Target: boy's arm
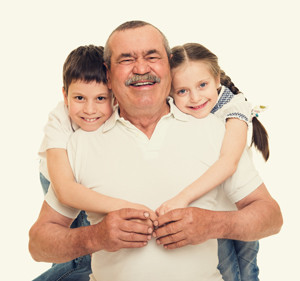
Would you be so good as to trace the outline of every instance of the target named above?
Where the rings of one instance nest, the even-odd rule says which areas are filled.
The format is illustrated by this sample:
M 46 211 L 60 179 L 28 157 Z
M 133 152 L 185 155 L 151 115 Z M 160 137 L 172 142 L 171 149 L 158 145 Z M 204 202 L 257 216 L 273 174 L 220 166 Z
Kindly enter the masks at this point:
M 245 122 L 235 118 L 231 118 L 227 120 L 225 133 L 219 158 L 203 175 L 183 190 L 176 196 L 162 204 L 156 211 L 160 216 L 173 209 L 186 207 L 191 203 L 205 194 L 223 182 L 235 172 L 239 161 L 247 142 L 247 131 L 248 127 Z
M 109 213 L 109 212 L 124 208 L 130 208 L 141 209 L 149 211 L 153 219 L 154 212 L 142 205 L 111 197 L 101 194 L 86 187 L 76 182 L 71 168 L 66 150 L 58 148 L 47 149 L 47 162 L 49 174 L 52 186 L 59 201 L 64 204 L 77 209 L 100 213 Z

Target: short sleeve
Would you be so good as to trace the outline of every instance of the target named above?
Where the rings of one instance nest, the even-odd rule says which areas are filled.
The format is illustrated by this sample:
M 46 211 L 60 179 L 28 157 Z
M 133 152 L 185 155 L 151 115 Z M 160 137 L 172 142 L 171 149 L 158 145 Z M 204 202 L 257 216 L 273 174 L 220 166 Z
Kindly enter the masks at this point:
M 224 192 L 231 202 L 235 203 L 239 201 L 251 193 L 263 183 L 262 180 L 254 166 L 250 152 L 246 148 L 242 155 L 235 173 L 223 183 Z
M 45 154 L 47 149 L 54 148 L 61 148 L 66 149 L 68 141 L 71 135 L 75 130 L 74 125 L 69 118 L 68 111 L 63 102 L 60 102 L 54 110 L 49 114 L 47 123 L 44 128 L 44 138 L 41 145 L 39 152 L 40 155 Z
M 244 96 L 241 92 L 240 94 L 234 95 L 233 96 L 231 100 L 223 106 L 217 111 L 215 113 L 216 116 L 220 118 L 221 118 L 225 123 L 227 119 L 232 118 L 236 118 L 241 120 L 247 123 L 248 125 L 251 120 L 251 113 L 252 105 L 247 101 L 246 101 Z
M 69 217 L 67 218 L 75 219 L 78 215 L 80 211 L 81 210 L 79 210 L 63 204 L 58 200 L 52 187 L 50 183 L 50 185 L 47 193 L 45 196 L 45 200 L 48 204 L 50 206 L 56 211 L 64 216 Z

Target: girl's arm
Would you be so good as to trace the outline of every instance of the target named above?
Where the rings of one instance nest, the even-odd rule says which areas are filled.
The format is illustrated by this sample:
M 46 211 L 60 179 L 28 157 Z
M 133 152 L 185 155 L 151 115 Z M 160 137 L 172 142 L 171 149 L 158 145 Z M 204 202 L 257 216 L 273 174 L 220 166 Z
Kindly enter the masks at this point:
M 226 129 L 222 145 L 219 159 L 199 178 L 183 190 L 177 195 L 171 199 L 163 203 L 156 211 L 157 215 L 161 215 L 173 209 L 186 207 L 191 203 L 205 194 L 223 182 L 235 172 L 239 161 L 247 142 L 247 132 L 248 126 L 245 122 L 235 118 L 229 118 L 226 123 Z
M 100 213 L 107 213 L 124 208 L 144 209 L 150 212 L 150 217 L 154 219 L 153 215 L 155 216 L 153 211 L 143 205 L 133 203 L 101 194 L 86 187 L 76 182 L 71 168 L 66 150 L 58 148 L 47 149 L 47 163 L 51 184 L 59 201 L 64 204 L 77 209 Z

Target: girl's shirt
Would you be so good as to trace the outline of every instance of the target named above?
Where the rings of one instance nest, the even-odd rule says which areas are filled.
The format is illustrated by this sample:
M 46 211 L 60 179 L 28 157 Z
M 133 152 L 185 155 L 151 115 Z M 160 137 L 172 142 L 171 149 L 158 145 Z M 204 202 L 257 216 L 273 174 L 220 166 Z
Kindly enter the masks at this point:
M 218 100 L 211 112 L 219 118 L 225 123 L 228 118 L 237 118 L 249 124 L 251 121 L 251 112 L 252 108 L 251 104 L 247 101 L 242 93 L 235 95 L 226 87 L 222 85 L 219 95 Z
M 40 157 L 40 172 L 50 181 L 47 167 L 46 152 L 48 149 L 55 148 L 59 148 L 66 149 L 70 137 L 75 131 L 79 129 L 79 126 L 72 121 L 69 116 L 68 110 L 63 101 L 58 103 L 54 110 L 50 112 L 48 117 L 48 121 L 44 128 L 44 137 L 39 150 L 38 154 Z

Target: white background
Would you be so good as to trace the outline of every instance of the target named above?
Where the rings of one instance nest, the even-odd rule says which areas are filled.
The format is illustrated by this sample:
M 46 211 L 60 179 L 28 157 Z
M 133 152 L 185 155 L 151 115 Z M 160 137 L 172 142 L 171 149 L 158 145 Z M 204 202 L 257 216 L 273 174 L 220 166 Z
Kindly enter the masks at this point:
M 255 157 L 255 163 L 271 193 L 281 206 L 285 222 L 280 234 L 261 240 L 261 249 L 258 256 L 261 273 L 261 280 L 297 280 L 299 276 L 298 264 L 299 252 L 299 197 L 300 193 L 299 176 L 299 117 L 298 108 L 300 103 L 299 82 L 300 45 L 299 40 L 299 5 L 297 0 L 274 1 L 233 1 L 203 1 L 197 0 L 172 1 L 74 1 L 63 0 L 45 1 L 12 1 L 1 2 L 0 7 L 1 49 L 0 56 L 1 82 L 0 86 L 1 98 L 1 197 L 1 277 L 6 276 L 5 280 L 31 280 L 48 268 L 49 264 L 34 262 L 28 252 L 28 230 L 37 218 L 43 197 L 38 177 L 38 162 L 37 151 L 42 138 L 42 132 L 48 113 L 62 98 L 61 90 L 62 82 L 62 65 L 69 52 L 80 45 L 92 44 L 103 45 L 111 31 L 126 20 L 141 19 L 154 24 L 164 32 L 172 46 L 189 42 L 201 42 L 219 56 L 221 66 L 250 101 L 256 104 L 268 105 L 269 109 L 259 118 L 269 131 L 271 154 L 270 160 L 265 164 L 260 157 Z

